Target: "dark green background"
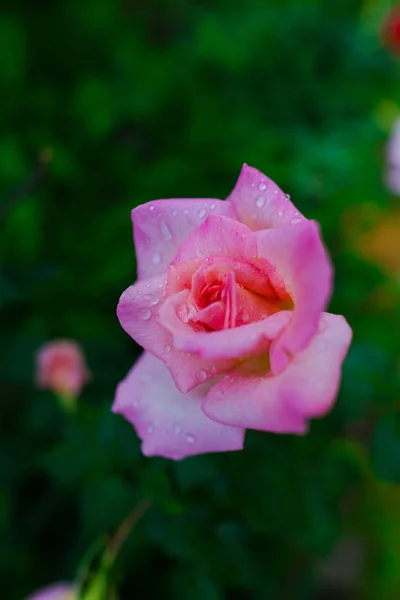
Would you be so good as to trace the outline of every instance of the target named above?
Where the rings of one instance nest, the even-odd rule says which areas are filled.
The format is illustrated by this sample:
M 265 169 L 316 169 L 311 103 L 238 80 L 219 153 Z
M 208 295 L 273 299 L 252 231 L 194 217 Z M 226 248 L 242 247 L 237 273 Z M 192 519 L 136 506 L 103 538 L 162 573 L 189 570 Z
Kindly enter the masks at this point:
M 20 600 L 37 587 L 61 579 L 72 579 L 87 547 L 105 532 L 112 533 L 140 497 L 152 497 L 153 505 L 125 546 L 114 574 L 121 600 L 156 598 L 179 600 L 302 600 L 320 598 L 321 562 L 342 537 L 355 536 L 364 546 L 365 563 L 351 599 L 391 600 L 400 597 L 400 500 L 396 482 L 400 480 L 400 439 L 395 408 L 399 401 L 399 296 L 397 279 L 358 256 L 343 230 L 343 214 L 353 206 L 357 229 L 368 228 L 373 211 L 390 211 L 399 201 L 389 196 L 382 183 L 386 136 L 374 115 L 382 100 L 400 101 L 399 63 L 379 44 L 379 21 L 385 13 L 380 3 L 349 0 L 204 1 L 164 0 L 4 0 L 0 16 L 0 271 L 1 301 L 0 380 L 0 549 L 1 599 Z M 141 457 L 137 435 L 123 419 L 110 413 L 115 387 L 139 354 L 139 349 L 122 330 L 114 314 L 119 295 L 136 276 L 129 209 L 157 197 L 227 197 L 245 161 L 273 178 L 307 217 L 318 220 L 335 265 L 336 278 L 331 310 L 345 315 L 354 330 L 354 341 L 344 368 L 342 388 L 336 408 L 329 417 L 314 423 L 307 438 L 248 433 L 244 452 L 189 458 L 180 463 Z M 60 337 L 74 338 L 83 345 L 94 380 L 83 392 L 77 415 L 66 417 L 51 394 L 33 388 L 34 352 L 42 342 Z M 42 177 L 35 178 L 40 152 L 51 147 L 54 157 Z M 388 302 L 376 302 L 378 291 Z

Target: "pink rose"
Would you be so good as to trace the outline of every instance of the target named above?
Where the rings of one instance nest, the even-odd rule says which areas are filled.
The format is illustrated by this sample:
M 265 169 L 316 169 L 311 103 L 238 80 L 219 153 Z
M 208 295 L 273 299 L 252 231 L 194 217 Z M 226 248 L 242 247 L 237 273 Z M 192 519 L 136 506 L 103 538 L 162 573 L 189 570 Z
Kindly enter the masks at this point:
M 332 283 L 332 267 L 321 240 L 317 224 L 304 218 L 275 183 L 254 168 L 244 165 L 235 189 L 225 201 L 210 199 L 181 199 L 159 200 L 138 207 L 132 211 L 139 280 L 122 294 L 117 311 L 122 326 L 146 351 L 117 389 L 113 411 L 122 413 L 135 427 L 142 441 L 142 453 L 180 459 L 191 454 L 242 449 L 246 428 L 282 433 L 305 434 L 309 418 L 322 416 L 330 410 L 336 397 L 341 374 L 341 365 L 351 341 L 351 330 L 343 317 L 323 312 L 329 299 Z
M 44 388 L 48 389 L 61 396 L 77 396 L 89 379 L 90 374 L 86 367 L 84 357 L 81 348 L 76 342 L 68 340 L 57 340 L 44 345 L 38 350 L 36 358 L 36 383 L 38 387 Z
M 57 583 L 37 591 L 26 600 L 77 600 L 77 597 L 75 593 L 74 589 L 71 584 L 63 583 Z

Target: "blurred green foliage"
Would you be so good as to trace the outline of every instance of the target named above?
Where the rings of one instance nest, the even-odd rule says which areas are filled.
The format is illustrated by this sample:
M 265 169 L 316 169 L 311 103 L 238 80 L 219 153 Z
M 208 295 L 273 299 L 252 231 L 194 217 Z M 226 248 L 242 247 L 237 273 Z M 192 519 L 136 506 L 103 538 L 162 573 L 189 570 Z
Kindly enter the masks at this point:
M 0 203 L 0 316 L 1 320 L 0 475 L 0 563 L 3 599 L 20 600 L 37 587 L 61 579 L 72 580 L 86 548 L 103 534 L 113 532 L 140 497 L 151 497 L 154 504 L 125 546 L 115 575 L 122 600 L 159 597 L 176 600 L 301 600 L 316 598 L 322 585 L 319 564 L 350 531 L 364 542 L 365 568 L 350 596 L 376 600 L 399 599 L 400 507 L 396 482 L 383 489 L 377 480 L 400 482 L 399 386 L 399 280 L 357 254 L 350 240 L 363 228 L 356 207 L 369 206 L 371 213 L 391 210 L 392 202 L 381 183 L 386 133 L 374 116 L 382 100 L 399 101 L 400 66 L 379 44 L 379 23 L 367 9 L 376 3 L 351 0 L 246 0 L 193 3 L 175 0 L 57 0 L 4 0 L 0 15 Z M 336 281 L 331 310 L 346 316 L 354 330 L 354 342 L 345 366 L 338 404 L 330 416 L 313 424 L 305 438 L 248 433 L 244 452 L 196 457 L 178 463 L 141 457 L 137 437 L 127 422 L 109 412 L 116 383 L 125 375 L 140 351 L 121 329 L 114 314 L 119 295 L 134 279 L 135 268 L 129 211 L 138 204 L 160 197 L 227 197 L 244 161 L 275 179 L 305 215 L 318 220 L 335 265 Z M 84 347 L 94 379 L 83 393 L 77 415 L 66 417 L 49 393 L 35 390 L 33 382 L 34 352 L 42 342 L 59 337 L 76 338 Z M 342 226 L 350 207 L 357 212 L 350 238 Z M 49 147 L 53 158 L 46 167 L 39 159 Z

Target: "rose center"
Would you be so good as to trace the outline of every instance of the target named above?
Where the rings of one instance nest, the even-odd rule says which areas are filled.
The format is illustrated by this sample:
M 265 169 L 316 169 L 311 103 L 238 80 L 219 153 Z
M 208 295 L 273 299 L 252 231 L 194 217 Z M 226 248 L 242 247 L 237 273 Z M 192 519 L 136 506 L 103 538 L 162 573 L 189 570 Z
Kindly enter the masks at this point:
M 178 308 L 177 315 L 182 322 L 189 324 L 196 330 L 213 331 L 235 327 L 262 320 L 286 307 L 289 296 L 275 271 L 271 271 L 270 265 L 264 264 L 257 265 L 244 261 L 221 257 L 209 257 L 205 259 L 198 259 L 176 264 L 170 270 L 168 276 L 167 292 L 171 294 L 185 290 L 188 291 L 184 305 Z

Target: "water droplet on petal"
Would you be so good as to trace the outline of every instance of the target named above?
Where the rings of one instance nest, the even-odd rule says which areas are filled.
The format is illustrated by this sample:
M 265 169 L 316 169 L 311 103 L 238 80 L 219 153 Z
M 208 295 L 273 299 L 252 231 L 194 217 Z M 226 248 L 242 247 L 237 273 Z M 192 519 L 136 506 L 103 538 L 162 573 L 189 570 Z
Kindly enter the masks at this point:
M 198 217 L 201 219 L 205 217 L 207 213 L 207 211 L 203 208 L 201 208 L 197 213 Z
M 160 228 L 165 241 L 170 241 L 172 238 L 172 234 L 168 226 L 165 222 L 161 222 Z
M 140 320 L 146 321 L 150 319 L 152 314 L 150 310 L 147 308 L 142 308 L 138 310 L 138 316 Z
M 205 381 L 207 377 L 207 373 L 203 370 L 199 370 L 197 374 L 197 377 L 198 381 L 203 382 Z
M 210 206 L 210 210 L 214 210 L 216 208 L 216 204 L 214 203 L 213 202 Z
M 170 345 L 166 345 L 164 348 L 164 350 L 167 354 L 168 353 L 171 351 L 171 347 Z
M 291 220 L 291 224 L 297 224 L 301 222 L 301 219 L 297 218 L 292 218 Z
M 148 434 L 152 434 L 154 432 L 154 428 L 155 429 L 153 424 L 149 424 L 147 430 Z
M 177 209 L 173 209 L 172 214 L 175 218 L 178 214 L 178 210 Z
M 186 438 L 187 442 L 192 444 L 196 442 L 197 440 L 197 438 L 192 434 L 188 433 L 187 435 L 186 433 Z
M 211 373 L 214 374 L 215 374 L 217 370 L 215 366 L 212 366 L 210 370 Z
M 285 194 L 285 198 L 288 200 L 290 200 L 290 195 L 289 194 Z
M 149 210 L 152 211 L 156 210 L 155 209 L 155 207 L 153 204 L 149 206 Z
M 152 294 L 145 294 L 143 297 L 143 299 L 151 305 L 154 306 L 159 303 L 159 299 L 156 295 Z
M 259 185 L 259 189 L 260 191 L 264 191 L 266 188 L 266 184 L 264 183 L 260 183 Z
M 190 214 L 188 213 L 190 212 L 186 209 L 182 212 L 186 215 Z
M 242 315 L 242 318 L 244 322 L 248 322 L 250 318 L 250 315 L 248 311 L 244 311 Z
M 283 211 L 281 210 L 277 213 L 279 217 L 282 217 L 283 215 Z
M 175 435 L 177 436 L 181 434 L 182 432 L 182 426 L 178 423 L 174 425 L 173 430 Z
M 155 265 L 159 265 L 161 262 L 162 258 L 160 253 L 157 252 L 153 255 L 152 260 L 153 264 Z

